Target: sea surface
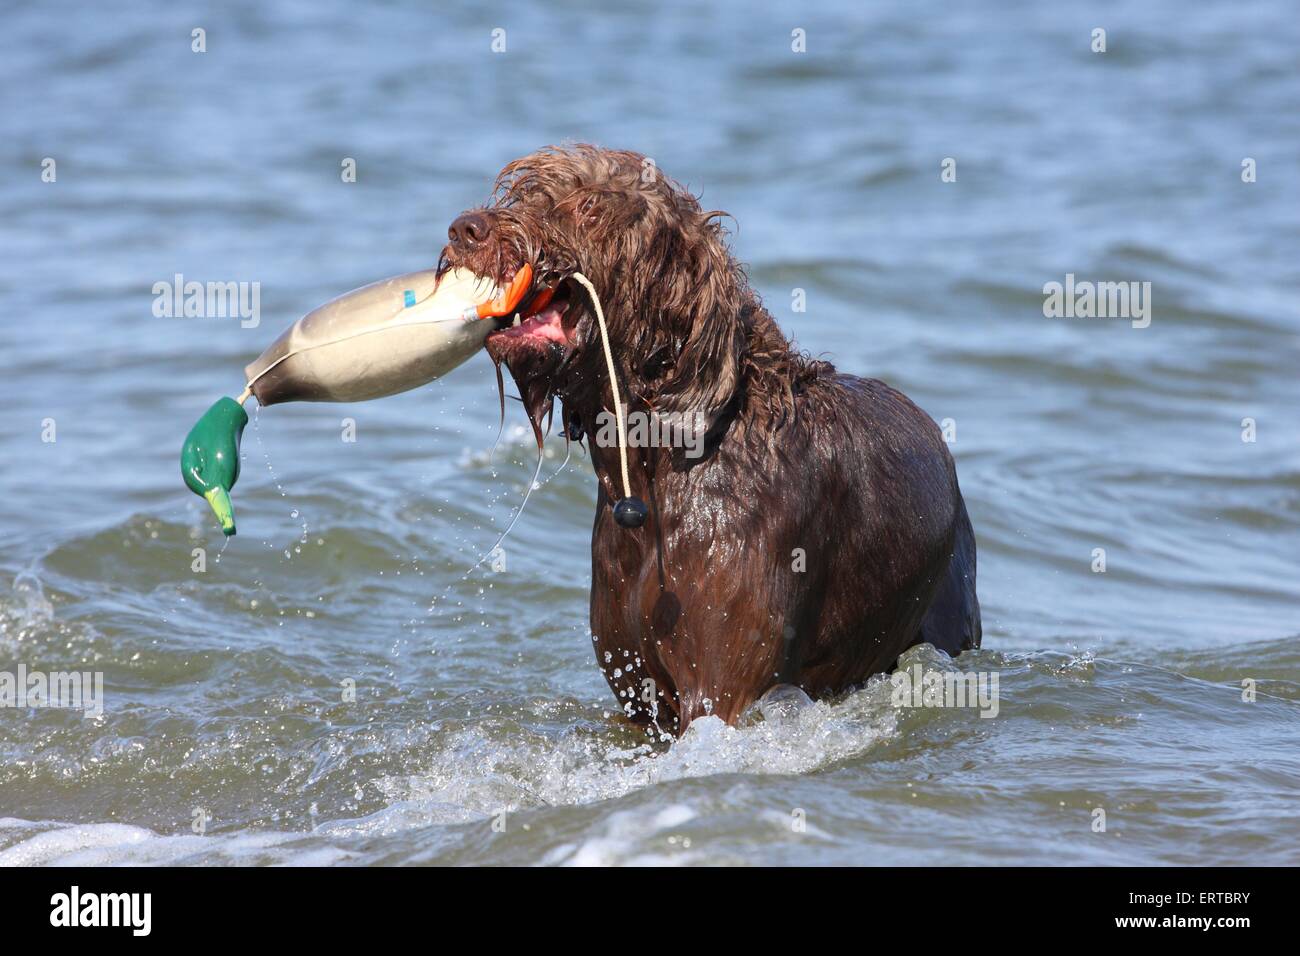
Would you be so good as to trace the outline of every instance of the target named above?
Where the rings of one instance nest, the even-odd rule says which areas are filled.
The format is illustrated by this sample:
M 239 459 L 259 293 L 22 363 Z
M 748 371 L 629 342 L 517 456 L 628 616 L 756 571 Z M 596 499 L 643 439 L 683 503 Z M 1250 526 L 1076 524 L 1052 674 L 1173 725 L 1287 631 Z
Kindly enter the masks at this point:
M 747 4 L 312 2 L 180 3 L 21 4 L 5 10 L 0 49 L 0 671 L 101 673 L 103 713 L 0 706 L 0 864 L 1300 864 L 1300 847 L 1300 23 L 1290 2 Z M 282 404 L 253 415 L 234 498 L 240 533 L 228 542 L 177 473 L 180 440 L 213 399 L 240 392 L 243 367 L 301 313 L 364 282 L 433 265 L 453 215 L 482 201 L 502 164 L 541 145 L 568 140 L 631 148 L 732 216 L 733 246 L 775 317 L 804 350 L 901 388 L 947 428 L 978 539 L 984 647 L 953 662 L 919 647 L 904 664 L 998 676 L 999 711 L 898 707 L 883 677 L 836 700 L 728 725 L 703 718 L 678 742 L 648 739 L 619 721 L 588 631 L 589 537 L 596 489 L 586 454 L 553 436 L 528 507 L 505 543 L 506 570 L 474 565 L 509 522 L 534 474 L 534 444 L 513 401 L 499 447 L 495 376 L 485 355 L 420 390 L 367 404 Z M 1044 316 L 1044 284 L 1077 280 L 1149 283 L 1149 319 Z M 157 316 L 154 286 L 184 280 L 259 283 L 258 319 Z

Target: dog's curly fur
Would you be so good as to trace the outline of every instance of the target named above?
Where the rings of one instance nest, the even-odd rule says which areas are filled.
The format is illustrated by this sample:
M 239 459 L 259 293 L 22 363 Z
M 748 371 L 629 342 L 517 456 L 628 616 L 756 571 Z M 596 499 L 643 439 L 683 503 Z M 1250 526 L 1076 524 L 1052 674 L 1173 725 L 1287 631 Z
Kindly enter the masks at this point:
M 590 443 L 599 485 L 593 541 L 592 627 L 599 662 L 628 717 L 679 733 L 706 712 L 733 721 L 772 686 L 795 683 L 816 698 L 838 692 L 892 666 L 905 648 L 925 640 L 953 654 L 980 643 L 974 540 L 949 454 L 934 423 L 902 395 L 880 382 L 847 376 L 794 350 L 758 298 L 728 246 L 720 211 L 705 211 L 693 195 L 638 153 L 580 145 L 542 149 L 504 167 L 489 205 L 461 216 L 440 261 L 506 281 L 526 262 L 538 278 L 567 290 L 561 341 L 497 331 L 487 340 L 490 355 L 510 368 L 538 436 L 559 396 L 567 435 L 580 438 L 614 402 L 589 301 L 567 276 L 580 271 L 592 281 L 603 305 L 625 402 L 629 409 L 690 416 L 703 423 L 703 455 L 691 459 L 679 448 L 630 448 L 633 493 L 650 504 L 646 526 L 629 531 L 613 523 L 610 506 L 622 496 L 616 448 Z

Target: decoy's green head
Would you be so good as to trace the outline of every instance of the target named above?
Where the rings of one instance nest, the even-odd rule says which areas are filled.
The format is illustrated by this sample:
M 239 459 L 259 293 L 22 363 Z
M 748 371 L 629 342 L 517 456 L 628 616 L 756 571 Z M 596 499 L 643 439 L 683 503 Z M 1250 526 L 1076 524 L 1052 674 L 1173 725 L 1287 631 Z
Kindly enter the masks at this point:
M 242 406 L 231 398 L 223 397 L 211 406 L 197 422 L 186 437 L 181 454 L 181 472 L 186 485 L 196 494 L 205 498 L 221 523 L 223 532 L 227 536 L 235 534 L 236 528 L 229 493 L 239 477 L 240 461 L 239 449 L 243 431 L 248 422 L 248 416 Z

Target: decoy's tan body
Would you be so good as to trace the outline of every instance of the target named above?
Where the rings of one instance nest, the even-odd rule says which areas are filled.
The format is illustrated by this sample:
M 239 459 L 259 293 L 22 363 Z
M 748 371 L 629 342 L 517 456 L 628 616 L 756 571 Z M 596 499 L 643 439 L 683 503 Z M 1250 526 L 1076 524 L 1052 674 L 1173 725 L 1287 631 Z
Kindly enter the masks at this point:
M 493 283 L 466 270 L 452 270 L 439 283 L 435 270 L 425 270 L 381 280 L 331 300 L 294 323 L 264 353 L 244 369 L 249 389 L 262 406 L 291 401 L 358 402 L 387 396 L 426 384 L 465 362 L 480 349 L 495 323 L 478 317 L 474 307 L 498 294 Z

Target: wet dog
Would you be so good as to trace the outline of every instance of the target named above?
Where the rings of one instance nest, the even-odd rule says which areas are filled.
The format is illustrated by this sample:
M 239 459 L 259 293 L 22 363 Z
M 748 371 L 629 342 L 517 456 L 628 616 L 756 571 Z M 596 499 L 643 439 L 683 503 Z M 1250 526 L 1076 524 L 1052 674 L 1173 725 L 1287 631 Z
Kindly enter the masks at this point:
M 949 452 L 935 423 L 902 394 L 879 381 L 852 376 L 795 351 L 758 298 L 728 246 L 719 211 L 705 211 L 694 197 L 637 153 L 578 146 L 545 149 L 512 162 L 501 173 L 490 202 L 454 220 L 439 268 L 466 267 L 506 284 L 527 264 L 535 286 L 522 308 L 487 338 L 487 351 L 512 375 L 539 441 L 559 398 L 566 435 L 588 442 L 598 484 L 592 543 L 591 623 L 598 662 L 629 719 L 678 733 L 706 713 L 731 722 L 773 687 L 795 685 L 814 698 L 835 694 L 887 670 L 909 646 L 925 641 L 953 655 L 981 643 L 975 540 Z M 618 443 L 606 427 L 613 412 L 616 383 L 628 414 L 675 423 L 691 440 L 627 443 L 629 489 L 624 488 Z M 643 524 L 628 528 L 615 521 L 614 507 L 628 492 L 647 506 Z M 592 295 L 575 276 L 590 280 L 607 326 L 608 359 Z

